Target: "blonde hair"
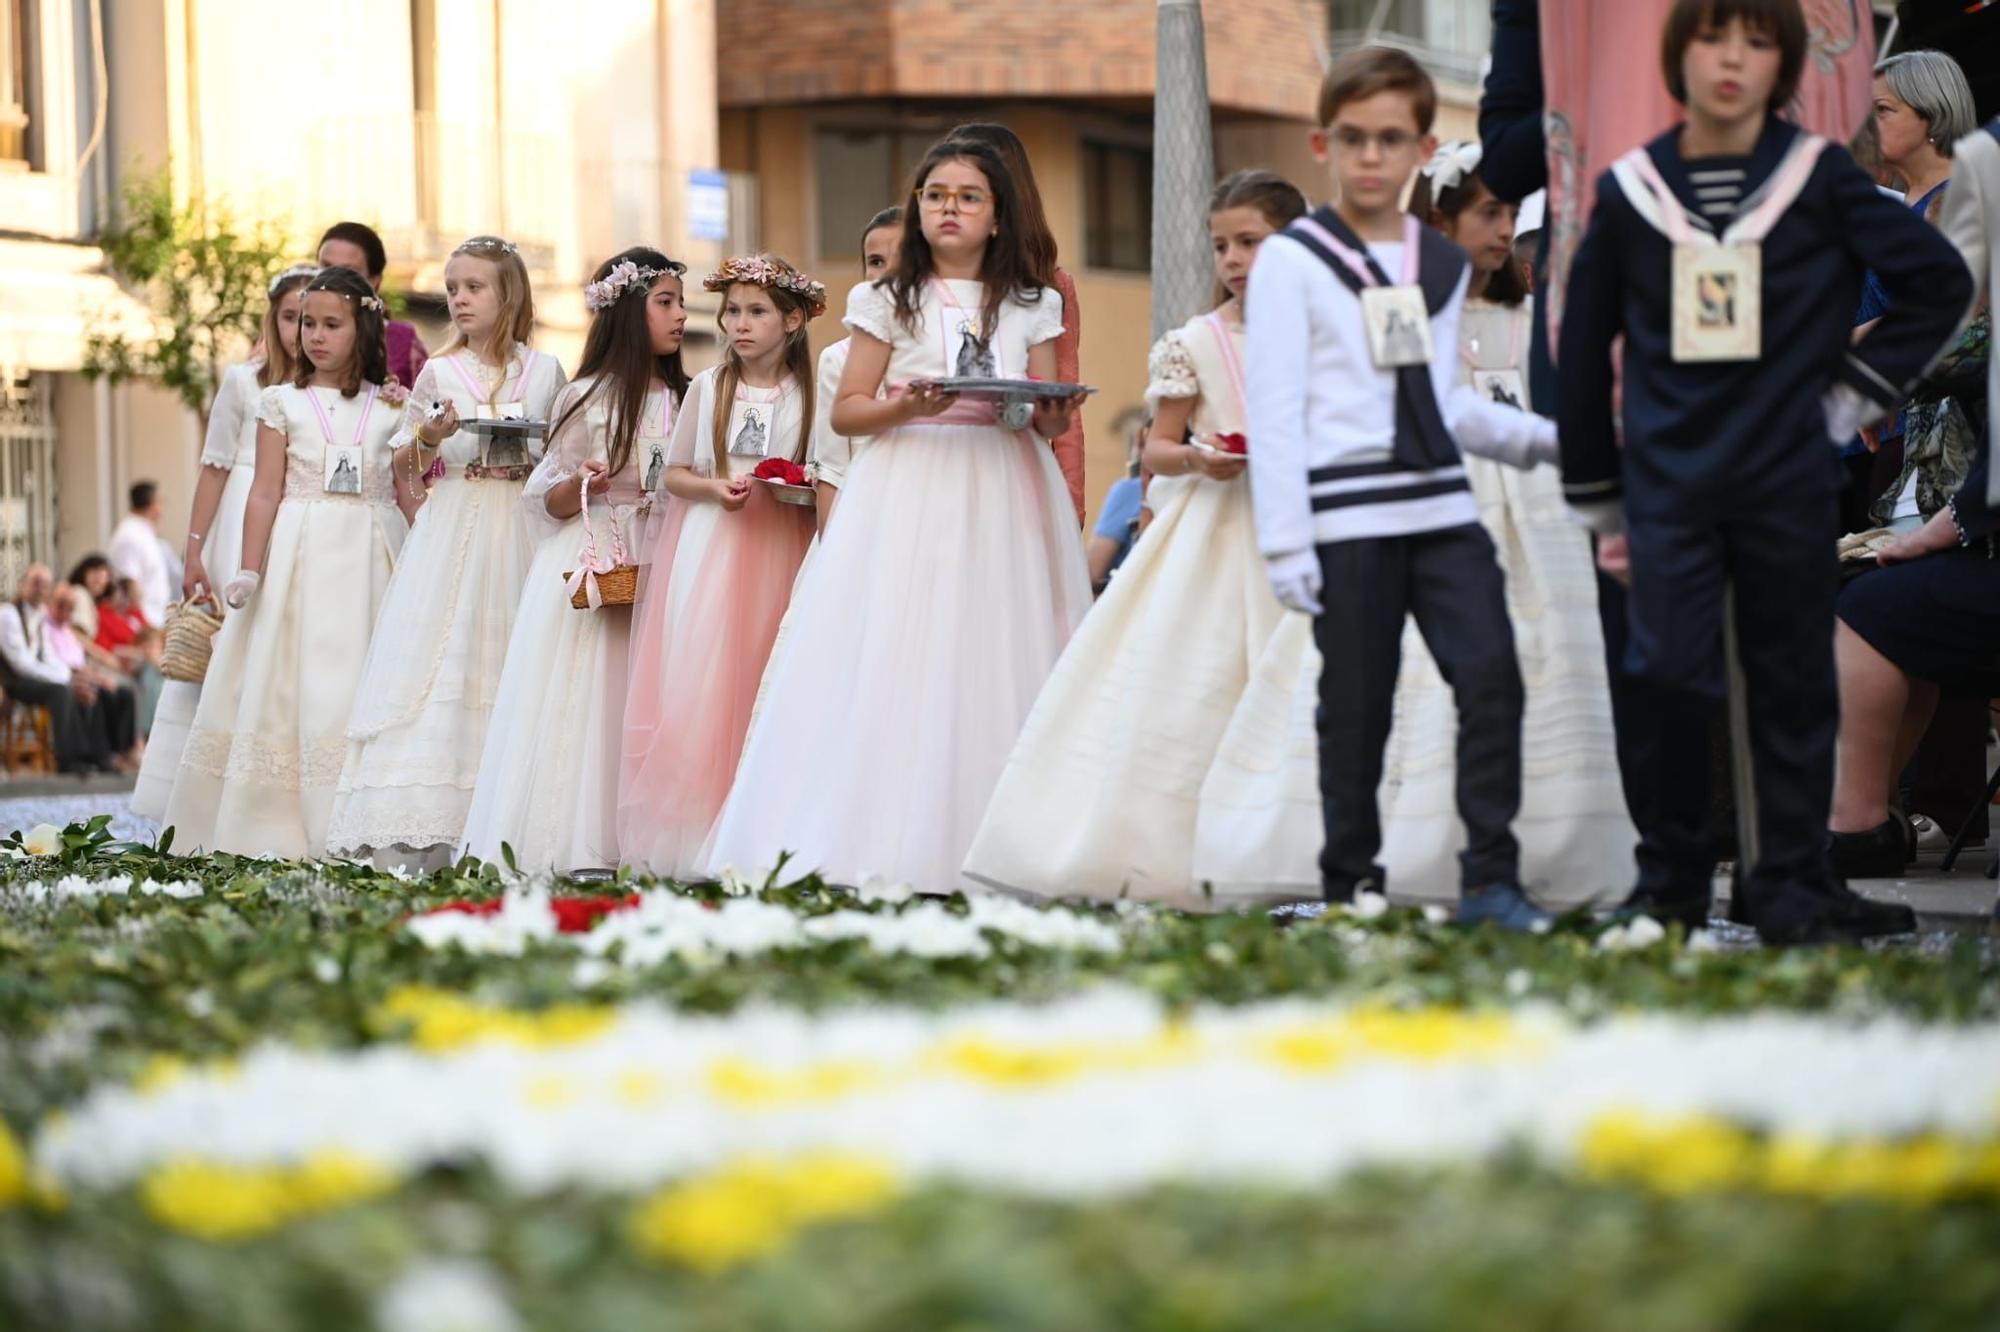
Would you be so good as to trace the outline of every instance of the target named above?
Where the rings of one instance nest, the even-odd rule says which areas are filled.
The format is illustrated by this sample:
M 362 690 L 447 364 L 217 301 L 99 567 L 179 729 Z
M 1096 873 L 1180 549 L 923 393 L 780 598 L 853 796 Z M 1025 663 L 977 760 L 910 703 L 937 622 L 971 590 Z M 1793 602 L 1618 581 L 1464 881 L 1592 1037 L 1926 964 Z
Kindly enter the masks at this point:
M 474 348 L 493 362 L 505 363 L 517 343 L 529 343 L 535 326 L 535 312 L 529 274 L 516 246 L 502 237 L 481 234 L 467 239 L 452 251 L 451 257 L 463 255 L 487 261 L 493 265 L 497 276 L 499 315 L 485 348 Z M 438 354 L 449 355 L 471 344 L 463 332 L 454 326 L 453 334 Z
M 255 376 L 260 389 L 291 381 L 302 356 L 296 349 L 285 345 L 280 320 L 281 308 L 286 297 L 302 290 L 320 271 L 317 267 L 300 265 L 288 270 L 273 281 L 269 290 L 269 302 L 262 326 L 263 361 Z
M 781 363 L 801 395 L 801 420 L 799 436 L 790 456 L 795 463 L 805 462 L 814 419 L 816 382 L 808 340 L 808 327 L 815 310 L 807 298 L 784 286 L 737 279 L 728 284 L 758 286 L 770 296 L 783 317 L 796 312 L 801 316 L 798 328 L 788 334 Z M 716 476 L 727 477 L 728 424 L 743 367 L 732 341 L 724 338 L 724 355 L 714 380 L 715 398 L 711 421 L 713 455 Z M 776 255 L 765 254 L 756 257 L 782 272 L 804 277 L 795 267 Z M 727 289 L 723 290 L 723 306 L 726 311 Z M 719 310 L 717 323 L 720 327 L 724 315 Z

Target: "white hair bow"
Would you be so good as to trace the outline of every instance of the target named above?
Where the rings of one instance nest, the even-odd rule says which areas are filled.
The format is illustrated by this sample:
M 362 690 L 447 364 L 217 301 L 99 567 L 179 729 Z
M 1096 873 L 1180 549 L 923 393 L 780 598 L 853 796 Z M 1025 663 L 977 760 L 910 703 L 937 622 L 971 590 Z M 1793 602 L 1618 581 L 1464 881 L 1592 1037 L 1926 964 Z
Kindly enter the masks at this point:
M 1440 146 L 1423 170 L 1431 186 L 1434 197 L 1461 184 L 1467 176 L 1476 171 L 1482 159 L 1482 148 L 1478 141 L 1448 143 Z

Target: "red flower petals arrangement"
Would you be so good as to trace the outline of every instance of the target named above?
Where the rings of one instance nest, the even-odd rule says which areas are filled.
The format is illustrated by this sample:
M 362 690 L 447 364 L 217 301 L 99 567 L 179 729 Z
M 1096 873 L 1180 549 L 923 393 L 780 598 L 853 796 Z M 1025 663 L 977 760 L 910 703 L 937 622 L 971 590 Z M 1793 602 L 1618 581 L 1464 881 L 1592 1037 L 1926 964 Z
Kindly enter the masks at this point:
M 1244 434 L 1236 432 L 1214 435 L 1214 446 L 1226 453 L 1239 456 L 1247 456 L 1248 440 Z
M 587 933 L 603 916 L 640 905 L 640 895 L 632 894 L 621 897 L 605 896 L 574 898 L 550 898 L 549 906 L 560 934 Z M 480 917 L 498 915 L 504 907 L 503 898 L 476 902 L 462 900 L 445 904 L 426 915 L 454 913 Z
M 799 464 L 785 458 L 767 458 L 757 465 L 752 474 L 756 478 L 771 482 L 794 486 L 804 486 L 809 483 L 805 471 Z

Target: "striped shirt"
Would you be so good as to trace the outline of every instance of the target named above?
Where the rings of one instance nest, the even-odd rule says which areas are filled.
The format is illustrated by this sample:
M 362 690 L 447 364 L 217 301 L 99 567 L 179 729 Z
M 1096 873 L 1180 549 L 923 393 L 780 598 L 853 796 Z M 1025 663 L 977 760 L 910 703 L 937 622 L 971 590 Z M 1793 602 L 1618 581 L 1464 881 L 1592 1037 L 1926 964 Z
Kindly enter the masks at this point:
M 1744 196 L 1748 173 L 1749 159 L 1744 157 L 1701 158 L 1699 169 L 1691 169 L 1688 174 L 1696 195 L 1701 213 L 1720 232 L 1734 215 Z

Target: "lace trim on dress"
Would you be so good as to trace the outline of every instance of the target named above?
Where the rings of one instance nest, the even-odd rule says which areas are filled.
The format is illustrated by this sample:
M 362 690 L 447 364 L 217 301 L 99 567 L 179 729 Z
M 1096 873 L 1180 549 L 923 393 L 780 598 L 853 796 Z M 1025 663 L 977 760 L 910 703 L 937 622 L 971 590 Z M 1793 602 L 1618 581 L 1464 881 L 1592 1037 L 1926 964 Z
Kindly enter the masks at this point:
M 1175 330 L 1164 335 L 1153 347 L 1149 355 L 1149 379 L 1144 396 L 1150 410 L 1156 411 L 1163 400 L 1200 397 L 1200 385 L 1194 361 L 1186 345 L 1181 331 Z
M 332 789 L 337 786 L 346 755 L 346 738 L 336 735 L 314 741 L 302 749 L 294 744 L 269 742 L 255 733 L 196 730 L 190 734 L 183 752 L 183 764 L 204 775 L 228 781 L 246 781 L 282 790 Z
M 865 333 L 885 343 L 892 343 L 896 340 L 898 327 L 892 300 L 886 291 L 871 282 L 858 285 L 850 292 L 847 309 L 842 322 L 848 329 Z
M 257 417 L 261 424 L 268 426 L 283 435 L 289 437 L 290 427 L 285 407 L 284 392 L 287 385 L 279 384 L 264 388 L 258 398 Z

